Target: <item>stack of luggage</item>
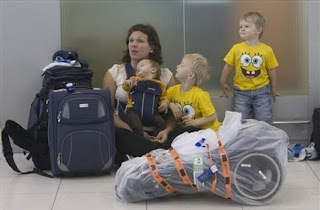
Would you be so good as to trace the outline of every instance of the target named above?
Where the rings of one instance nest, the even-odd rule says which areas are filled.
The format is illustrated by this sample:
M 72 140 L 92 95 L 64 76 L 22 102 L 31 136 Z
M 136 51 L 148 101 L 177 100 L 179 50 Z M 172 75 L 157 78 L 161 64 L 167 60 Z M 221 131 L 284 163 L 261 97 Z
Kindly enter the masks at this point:
M 42 171 L 45 170 L 51 170 L 54 176 L 64 176 L 85 175 L 93 174 L 96 175 L 107 173 L 113 170 L 113 164 L 115 153 L 115 149 L 113 111 L 109 89 L 96 89 L 92 88 L 91 78 L 93 74 L 87 62 L 78 58 L 78 53 L 74 51 L 65 51 L 61 50 L 54 53 L 51 63 L 44 68 L 42 87 L 32 102 L 29 117 L 27 129 L 25 129 L 13 120 L 8 119 L 2 132 L 3 151 L 6 160 L 11 168 L 15 171 L 23 174 L 32 173 L 36 173 L 53 178 L 53 176 Z M 11 138 L 14 144 L 24 149 L 28 155 L 27 158 L 32 160 L 35 166 L 33 170 L 24 172 L 19 170 L 14 161 L 10 138 Z

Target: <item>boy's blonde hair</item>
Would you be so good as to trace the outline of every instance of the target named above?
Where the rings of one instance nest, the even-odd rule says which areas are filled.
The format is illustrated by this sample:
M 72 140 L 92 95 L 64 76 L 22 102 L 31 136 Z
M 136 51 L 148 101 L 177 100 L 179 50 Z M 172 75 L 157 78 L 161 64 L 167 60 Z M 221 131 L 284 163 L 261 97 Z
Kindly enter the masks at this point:
M 192 71 L 196 76 L 196 85 L 200 85 L 203 82 L 207 80 L 209 80 L 210 76 L 209 67 L 207 60 L 205 57 L 197 53 L 193 53 L 195 54 L 188 54 L 184 55 L 183 59 L 187 59 L 188 60 L 190 64 L 190 68 Z
M 256 12 L 247 12 L 249 13 L 245 13 L 240 19 L 240 20 L 249 21 L 254 23 L 257 29 L 261 29 L 261 33 L 259 35 L 259 40 L 262 37 L 264 29 L 265 24 L 265 20 L 263 16 L 260 13 Z

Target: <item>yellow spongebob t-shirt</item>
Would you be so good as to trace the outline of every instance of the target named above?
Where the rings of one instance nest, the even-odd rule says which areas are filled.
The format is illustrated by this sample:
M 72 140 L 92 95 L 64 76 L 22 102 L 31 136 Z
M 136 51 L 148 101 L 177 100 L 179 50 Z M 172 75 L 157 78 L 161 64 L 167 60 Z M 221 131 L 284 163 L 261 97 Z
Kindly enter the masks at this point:
M 203 117 L 207 117 L 211 115 L 217 113 L 213 105 L 208 92 L 204 91 L 200 87 L 195 86 L 191 89 L 185 93 L 181 93 L 181 85 L 179 84 L 174 86 L 167 89 L 167 97 L 170 103 L 174 103 L 181 107 L 183 111 L 184 115 L 186 115 L 194 119 Z M 221 124 L 216 117 L 215 121 L 214 121 L 201 127 L 203 129 L 210 128 L 217 131 Z
M 249 90 L 256 90 L 270 83 L 269 76 L 267 70 L 277 67 L 278 63 L 276 58 L 271 47 L 267 45 L 262 43 L 257 46 L 249 46 L 246 42 L 242 42 L 234 45 L 225 57 L 224 61 L 235 68 L 234 86 L 238 87 L 239 89 L 244 91 Z

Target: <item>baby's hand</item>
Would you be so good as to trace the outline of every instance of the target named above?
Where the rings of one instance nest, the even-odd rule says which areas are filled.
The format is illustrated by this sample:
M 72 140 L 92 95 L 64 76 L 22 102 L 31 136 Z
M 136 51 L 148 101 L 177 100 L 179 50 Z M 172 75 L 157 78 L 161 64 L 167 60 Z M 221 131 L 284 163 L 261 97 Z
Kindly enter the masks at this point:
M 158 106 L 158 111 L 161 112 L 165 112 L 166 113 L 168 109 L 168 103 L 166 101 L 162 101 L 160 104 L 159 108 Z
M 132 81 L 128 79 L 129 80 L 125 80 L 126 87 L 127 86 L 132 86 Z
M 136 85 L 138 83 L 139 79 L 138 77 L 134 76 L 133 76 L 129 79 L 132 81 L 132 85 Z
M 133 86 L 137 85 L 137 84 L 139 80 L 139 78 L 135 76 L 130 77 L 127 81 L 126 79 L 126 85 L 129 86 Z

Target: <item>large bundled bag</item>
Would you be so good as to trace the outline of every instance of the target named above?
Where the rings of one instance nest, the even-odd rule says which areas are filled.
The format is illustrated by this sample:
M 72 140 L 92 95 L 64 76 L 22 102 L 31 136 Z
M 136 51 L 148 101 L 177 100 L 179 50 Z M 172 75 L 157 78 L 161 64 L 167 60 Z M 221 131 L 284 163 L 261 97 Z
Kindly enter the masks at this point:
M 9 165 L 14 171 L 25 174 L 35 172 L 47 176 L 49 175 L 43 173 L 42 170 L 51 170 L 48 142 L 48 95 L 50 90 L 55 90 L 65 88 L 67 84 L 71 84 L 77 88 L 92 88 L 91 77 L 92 79 L 93 72 L 86 67 L 69 65 L 68 66 L 57 63 L 53 63 L 56 65 L 46 69 L 42 75 L 43 77 L 43 81 L 41 89 L 36 95 L 31 105 L 27 129 L 24 128 L 13 120 L 7 120 L 2 132 L 3 153 Z M 36 167 L 31 171 L 23 172 L 19 170 L 14 161 L 12 149 L 9 137 L 13 140 L 13 143 L 22 148 L 29 153 L 27 160 L 31 159 Z M 67 60 L 71 59 L 71 54 L 73 59 L 77 59 L 77 54 L 74 55 L 74 51 L 69 52 L 63 51 L 58 51 L 53 58 L 58 57 L 62 59 L 64 52 Z
M 116 176 L 116 181 L 115 192 L 118 199 L 125 202 L 133 202 L 174 195 L 178 193 L 185 194 L 191 194 L 199 192 L 210 191 L 220 196 L 228 198 L 240 203 L 250 205 L 263 205 L 273 200 L 283 185 L 286 176 L 287 164 L 287 149 L 288 137 L 285 132 L 266 123 L 254 120 L 247 120 L 241 123 L 241 114 L 233 112 L 226 112 L 225 120 L 217 133 L 209 129 L 179 135 L 172 143 L 172 148 L 168 150 L 159 149 L 151 152 L 142 157 L 135 158 L 124 162 L 118 170 Z

